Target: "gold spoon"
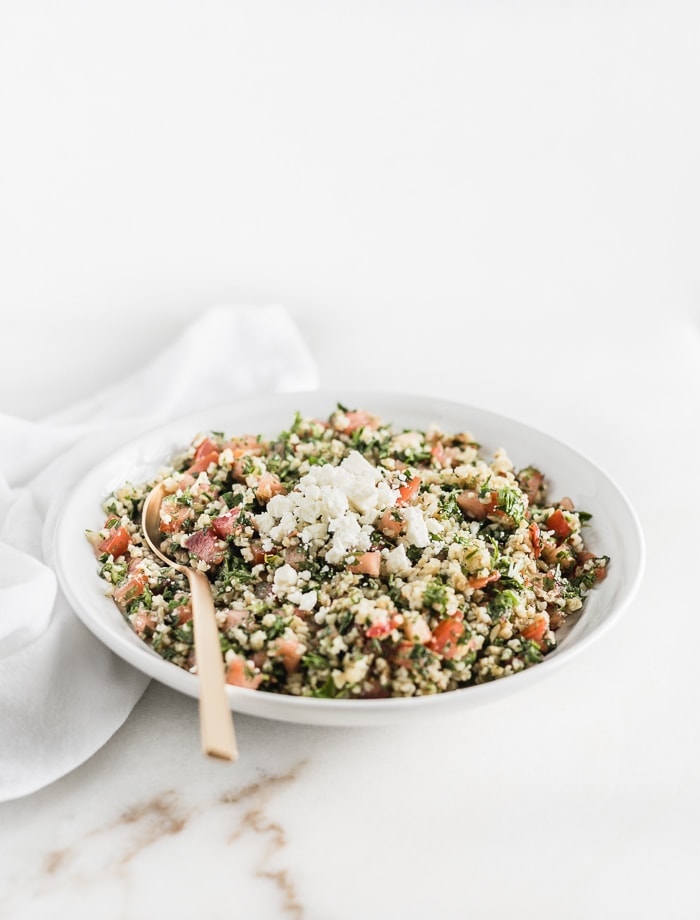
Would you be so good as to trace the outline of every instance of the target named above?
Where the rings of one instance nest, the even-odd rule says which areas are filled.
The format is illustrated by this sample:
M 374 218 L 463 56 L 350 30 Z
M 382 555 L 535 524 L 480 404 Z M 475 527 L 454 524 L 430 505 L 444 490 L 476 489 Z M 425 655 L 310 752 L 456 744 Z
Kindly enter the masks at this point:
M 202 749 L 207 755 L 233 761 L 238 757 L 232 714 L 227 700 L 219 637 L 211 588 L 208 578 L 203 572 L 178 564 L 164 555 L 159 549 L 162 536 L 160 529 L 160 509 L 166 490 L 162 482 L 151 491 L 144 502 L 142 513 L 142 527 L 147 544 L 154 554 L 166 564 L 187 577 L 189 582 L 194 632 L 194 645 L 199 683 L 199 700 L 200 726 Z

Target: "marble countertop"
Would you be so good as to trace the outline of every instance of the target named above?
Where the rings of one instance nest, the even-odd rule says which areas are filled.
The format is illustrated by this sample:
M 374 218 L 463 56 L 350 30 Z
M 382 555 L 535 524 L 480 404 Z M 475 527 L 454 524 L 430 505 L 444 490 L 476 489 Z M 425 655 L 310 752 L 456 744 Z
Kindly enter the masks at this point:
M 126 2 L 115 14 L 72 0 L 57 7 L 42 1 L 9 10 L 0 71 L 16 92 L 0 100 L 0 116 L 14 141 L 0 149 L 4 193 L 0 241 L 8 259 L 1 275 L 0 412 L 36 420 L 140 365 L 155 342 L 168 343 L 192 315 L 214 303 L 284 303 L 310 346 L 323 387 L 403 390 L 459 400 L 523 419 L 582 450 L 620 482 L 639 514 L 647 541 L 648 564 L 638 598 L 614 629 L 546 681 L 458 716 L 380 728 L 323 728 L 235 716 L 241 759 L 232 765 L 200 755 L 196 702 L 152 681 L 123 726 L 93 757 L 46 788 L 0 806 L 0 916 L 9 920 L 57 917 L 150 920 L 194 917 L 311 920 L 462 918 L 692 920 L 699 916 L 700 784 L 694 547 L 700 506 L 692 478 L 700 458 L 700 276 L 697 269 L 700 132 L 694 112 L 700 13 L 692 3 L 494 5 L 247 3 L 190 8 Z M 130 330 L 128 345 L 114 353 L 114 323 Z

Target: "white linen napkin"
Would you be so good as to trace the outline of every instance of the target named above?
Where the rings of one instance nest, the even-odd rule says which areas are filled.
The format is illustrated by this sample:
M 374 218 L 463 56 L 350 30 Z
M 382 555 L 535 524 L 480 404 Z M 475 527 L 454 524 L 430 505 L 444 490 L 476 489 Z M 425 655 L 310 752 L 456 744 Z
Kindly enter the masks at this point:
M 22 796 L 49 784 L 90 758 L 123 723 L 148 684 L 148 678 L 115 656 L 92 635 L 71 610 L 51 569 L 52 531 L 63 501 L 84 471 L 128 439 L 180 415 L 249 394 L 310 390 L 318 385 L 316 366 L 298 330 L 282 307 L 215 307 L 210 309 L 184 329 L 175 342 L 136 373 L 111 388 L 99 391 L 67 410 L 36 423 L 0 415 L 0 802 Z M 86 445 L 95 442 L 95 453 L 86 464 Z

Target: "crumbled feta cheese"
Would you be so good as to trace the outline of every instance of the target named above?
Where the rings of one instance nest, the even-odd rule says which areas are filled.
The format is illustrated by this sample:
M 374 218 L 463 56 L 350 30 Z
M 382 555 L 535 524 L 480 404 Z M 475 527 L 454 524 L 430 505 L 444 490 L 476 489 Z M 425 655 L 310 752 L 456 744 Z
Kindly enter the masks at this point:
M 353 550 L 368 550 L 370 546 L 370 536 L 363 531 L 356 517 L 349 514 L 329 522 L 329 529 L 333 533 L 331 549 L 325 555 L 326 561 L 332 564 L 341 563 L 346 555 Z
M 428 532 L 432 534 L 439 534 L 444 533 L 445 529 L 445 525 L 440 521 L 433 517 L 428 517 L 425 521 Z
M 276 595 L 280 597 L 284 596 L 288 591 L 294 587 L 297 581 L 297 573 L 295 569 L 288 564 L 284 564 L 275 571 L 273 582 L 273 589 Z
M 317 602 L 317 593 L 314 589 L 303 594 L 298 605 L 301 610 L 310 611 L 314 608 Z
M 330 539 L 330 545 L 325 554 L 326 562 L 339 565 L 350 552 L 369 550 L 371 527 L 378 515 L 396 502 L 397 493 L 384 479 L 381 469 L 373 467 L 358 451 L 351 451 L 338 467 L 328 464 L 318 466 L 302 477 L 290 494 L 272 496 L 265 511 L 255 517 L 256 524 L 262 537 L 280 544 L 295 531 L 304 545 L 319 548 Z
M 387 551 L 385 556 L 387 573 L 394 574 L 401 576 L 408 574 L 412 568 L 412 564 L 408 558 L 404 544 L 399 544 L 394 549 Z
M 410 506 L 402 509 L 402 515 L 407 525 L 406 534 L 406 539 L 410 545 L 414 545 L 420 548 L 427 546 L 430 541 L 429 533 L 421 510 L 418 507 Z
M 281 543 L 284 538 L 294 532 L 297 528 L 297 522 L 293 513 L 289 512 L 285 512 L 278 524 L 270 530 L 269 535 L 274 542 Z
M 340 463 L 340 468 L 347 471 L 357 478 L 371 480 L 375 482 L 380 478 L 381 474 L 378 469 L 371 464 L 357 451 L 350 451 L 347 457 Z

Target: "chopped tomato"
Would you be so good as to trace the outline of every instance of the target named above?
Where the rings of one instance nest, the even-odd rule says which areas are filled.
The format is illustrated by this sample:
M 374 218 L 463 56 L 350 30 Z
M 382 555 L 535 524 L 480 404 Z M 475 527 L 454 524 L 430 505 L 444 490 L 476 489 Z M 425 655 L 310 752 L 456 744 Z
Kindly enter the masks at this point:
M 179 531 L 185 521 L 191 517 L 193 513 L 190 507 L 177 501 L 175 497 L 165 498 L 161 505 L 160 512 L 160 521 L 159 530 L 164 533 L 174 533 Z
M 494 571 L 485 576 L 477 577 L 476 576 L 468 579 L 468 584 L 471 588 L 480 589 L 484 587 L 489 583 L 497 581 L 501 577 L 499 571 Z
M 532 624 L 530 624 L 521 630 L 521 634 L 525 639 L 536 642 L 540 647 L 543 643 L 543 639 L 548 627 L 547 619 L 543 616 L 539 616 Z
M 413 665 L 411 658 L 411 653 L 414 647 L 414 642 L 404 640 L 397 643 L 395 647 L 393 659 L 396 666 L 411 669 Z
M 216 444 L 206 437 L 205 440 L 197 447 L 192 465 L 188 469 L 188 473 L 199 473 L 207 470 L 210 464 L 218 462 L 220 451 Z
M 438 467 L 445 468 L 452 467 L 460 452 L 459 447 L 453 446 L 447 447 L 441 442 L 436 442 L 431 449 L 431 456 L 433 461 Z
M 181 626 L 193 619 L 191 604 L 187 603 L 182 605 L 177 608 L 178 618 L 178 625 Z
M 446 467 L 448 464 L 448 460 L 443 443 L 441 442 L 436 442 L 431 448 L 431 456 L 435 464 L 440 467 Z
M 523 469 L 517 475 L 517 479 L 520 486 L 527 496 L 530 504 L 534 503 L 544 480 L 544 476 L 539 470 L 531 466 Z
M 573 531 L 561 510 L 557 509 L 550 515 L 545 523 L 546 529 L 553 531 L 559 540 L 563 540 L 570 536 Z
M 177 482 L 177 487 L 183 491 L 189 490 L 194 485 L 196 481 L 196 477 L 190 473 L 186 471 L 182 476 Z
M 350 411 L 343 413 L 346 420 L 344 427 L 340 427 L 336 424 L 336 428 L 344 433 L 351 433 L 362 427 L 372 430 L 376 430 L 379 426 L 380 420 L 375 416 L 364 410 L 358 410 L 356 411 Z
M 463 513 L 467 516 L 477 520 L 484 520 L 489 512 L 493 512 L 494 503 L 492 497 L 488 503 L 482 502 L 477 492 L 472 490 L 468 490 L 458 495 L 456 501 Z
M 106 553 L 116 558 L 125 554 L 130 544 L 130 536 L 127 530 L 122 526 L 112 526 L 107 537 L 97 544 L 96 550 L 99 554 Z M 107 527 L 117 522 L 118 518 L 110 518 L 106 523 Z
M 465 627 L 461 619 L 456 616 L 451 616 L 442 621 L 432 632 L 432 638 L 427 644 L 431 649 L 446 658 L 454 658 L 458 656 L 460 650 L 458 644 L 459 639 L 462 637 L 465 631 Z
M 607 574 L 607 565 L 601 564 L 593 569 L 596 581 L 600 581 L 604 580 Z M 593 553 L 588 551 L 584 551 L 577 556 L 577 563 L 581 565 L 590 560 L 600 558 Z
M 249 455 L 260 455 L 263 451 L 263 446 L 255 435 L 248 435 L 233 439 L 226 444 L 226 448 L 231 449 L 235 459 L 239 459 L 244 456 Z
M 400 617 L 393 615 L 387 619 L 378 621 L 372 624 L 366 631 L 367 638 L 384 638 L 400 625 L 402 621 Z
M 260 543 L 251 541 L 249 545 L 249 548 L 252 554 L 252 561 L 253 565 L 258 565 L 264 563 L 266 554 Z
M 271 499 L 274 495 L 286 493 L 286 489 L 277 475 L 269 472 L 264 472 L 260 478 L 255 491 L 256 496 L 260 501 L 265 503 Z
M 122 585 L 116 588 L 113 593 L 113 597 L 116 603 L 121 606 L 125 606 L 137 598 L 143 595 L 145 591 L 145 587 L 148 582 L 148 576 L 141 570 L 136 570 L 131 573 L 127 581 Z
M 397 499 L 397 505 L 401 506 L 410 503 L 418 493 L 421 483 L 421 477 L 415 477 L 403 485 L 399 490 L 399 495 Z
M 248 689 L 257 689 L 263 678 L 262 674 L 256 673 L 256 669 L 252 668 L 241 656 L 235 656 L 228 665 L 226 675 L 226 681 L 228 684 Z
M 132 623 L 134 631 L 140 636 L 143 636 L 147 631 L 152 632 L 157 624 L 157 619 L 153 613 L 149 611 L 147 612 L 141 611 L 136 614 Z
M 246 461 L 239 459 L 232 464 L 232 476 L 236 481 L 244 483 L 246 480 Z
M 285 562 L 292 566 L 293 568 L 298 569 L 307 558 L 307 551 L 300 545 L 286 548 L 284 551 L 284 556 Z
M 358 574 L 365 574 L 371 577 L 378 577 L 380 573 L 381 557 L 381 552 L 378 550 L 364 553 L 359 556 L 356 563 L 348 566 L 350 572 Z
M 542 550 L 542 544 L 539 526 L 533 521 L 529 526 L 529 532 L 533 553 L 535 559 L 539 558 Z
M 544 541 L 542 548 L 542 556 L 546 562 L 552 565 L 559 565 L 561 572 L 568 572 L 576 566 L 576 558 L 571 548 L 568 544 L 564 543 L 559 544 L 553 541 Z
M 270 650 L 273 656 L 280 659 L 287 673 L 292 673 L 298 669 L 304 647 L 299 641 L 295 640 L 281 639 L 274 644 Z
M 397 520 L 394 516 L 393 510 L 390 508 L 383 513 L 379 519 L 377 525 L 378 529 L 383 533 L 390 536 L 398 536 L 401 532 L 404 526 L 403 520 Z
M 225 552 L 221 546 L 213 527 L 203 530 L 197 531 L 189 536 L 186 540 L 184 544 L 189 553 L 190 553 L 209 565 L 218 565 L 224 560 Z
M 244 609 L 231 609 L 226 611 L 225 616 L 225 620 L 223 626 L 224 630 L 229 630 L 243 623 L 248 617 L 248 611 Z
M 237 518 L 240 511 L 240 507 L 235 507 L 224 514 L 212 520 L 212 526 L 217 535 L 220 539 L 224 539 L 242 530 L 242 526 L 238 523 Z

